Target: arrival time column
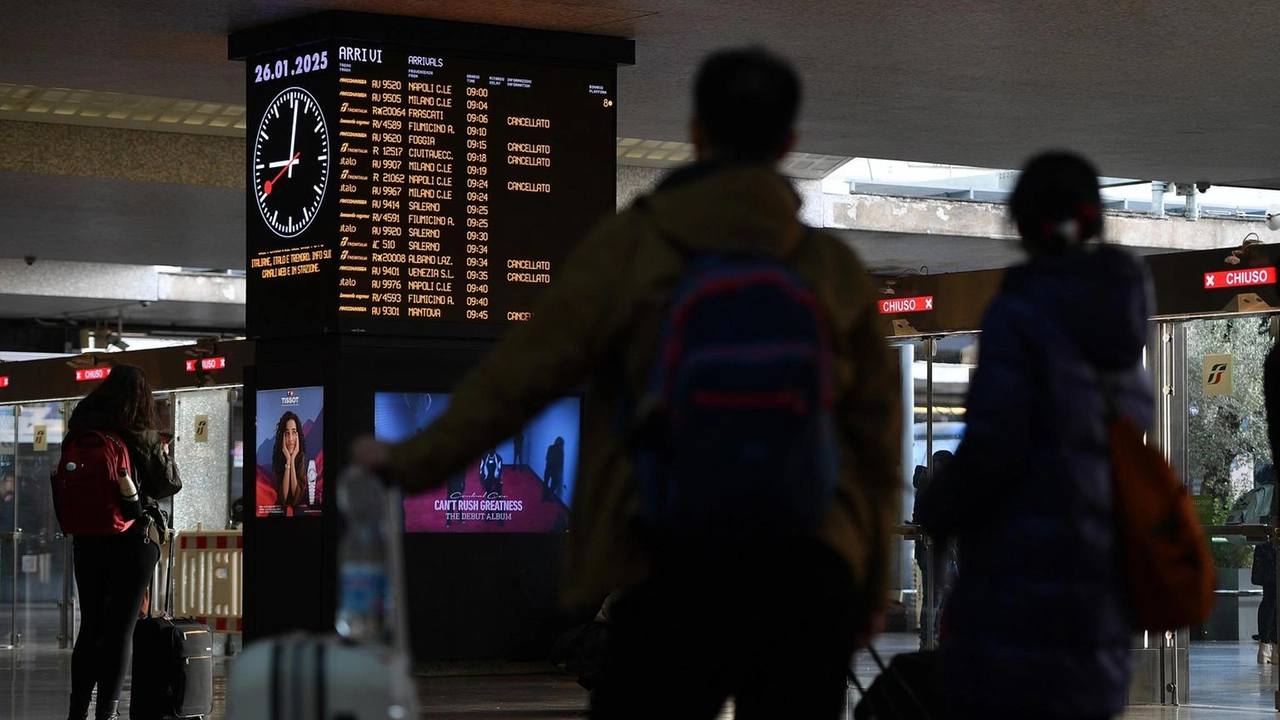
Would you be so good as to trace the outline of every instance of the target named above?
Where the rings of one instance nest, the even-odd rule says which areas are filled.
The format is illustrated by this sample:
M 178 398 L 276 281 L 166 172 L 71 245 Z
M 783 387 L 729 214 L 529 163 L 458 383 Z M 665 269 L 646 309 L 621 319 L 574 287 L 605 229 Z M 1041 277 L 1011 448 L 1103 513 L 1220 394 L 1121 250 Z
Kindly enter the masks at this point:
M 465 252 L 466 263 L 465 296 L 466 320 L 490 320 L 488 275 L 490 218 L 489 191 L 490 180 L 489 173 L 489 88 L 480 85 L 481 75 L 467 74 L 465 91 L 466 175 Z

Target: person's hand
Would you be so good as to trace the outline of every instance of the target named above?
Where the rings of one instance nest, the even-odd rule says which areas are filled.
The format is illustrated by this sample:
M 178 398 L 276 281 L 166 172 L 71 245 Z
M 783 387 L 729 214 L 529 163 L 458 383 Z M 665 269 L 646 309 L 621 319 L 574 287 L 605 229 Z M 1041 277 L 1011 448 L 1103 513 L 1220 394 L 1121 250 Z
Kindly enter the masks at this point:
M 377 440 L 372 435 L 362 435 L 353 440 L 349 448 L 349 460 L 350 464 L 375 472 L 384 471 L 390 464 L 390 444 Z

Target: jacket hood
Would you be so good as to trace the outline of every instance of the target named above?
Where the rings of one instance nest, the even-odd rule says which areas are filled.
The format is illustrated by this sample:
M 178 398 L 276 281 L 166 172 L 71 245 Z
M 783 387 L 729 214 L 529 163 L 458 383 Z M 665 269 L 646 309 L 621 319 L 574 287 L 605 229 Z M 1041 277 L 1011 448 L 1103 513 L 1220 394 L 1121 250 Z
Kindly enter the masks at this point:
M 640 204 L 650 215 L 657 229 L 683 247 L 693 251 L 712 252 L 746 252 L 774 254 L 784 257 L 793 254 L 805 233 L 795 214 L 802 204 L 787 180 L 763 163 L 699 163 L 679 169 L 667 177 L 655 192 Z
M 1080 252 L 1037 260 L 1010 270 L 1005 280 L 1005 291 L 1028 300 L 1043 315 L 1064 329 L 1091 364 L 1103 370 L 1119 370 L 1129 368 L 1139 361 L 1146 341 L 1149 306 L 1147 277 L 1144 268 L 1133 256 L 1113 246 L 1097 245 Z

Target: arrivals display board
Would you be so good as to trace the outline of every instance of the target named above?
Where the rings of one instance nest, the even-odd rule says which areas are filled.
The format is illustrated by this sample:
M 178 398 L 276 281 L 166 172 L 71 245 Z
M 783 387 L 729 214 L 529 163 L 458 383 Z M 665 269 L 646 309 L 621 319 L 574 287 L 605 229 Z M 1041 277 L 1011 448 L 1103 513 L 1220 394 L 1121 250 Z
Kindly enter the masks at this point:
M 334 40 L 248 58 L 248 328 L 255 336 L 345 332 L 422 335 L 493 336 L 512 323 L 531 319 L 538 294 L 553 282 L 566 256 L 594 222 L 614 210 L 616 119 L 615 67 L 611 64 L 539 62 L 365 41 Z

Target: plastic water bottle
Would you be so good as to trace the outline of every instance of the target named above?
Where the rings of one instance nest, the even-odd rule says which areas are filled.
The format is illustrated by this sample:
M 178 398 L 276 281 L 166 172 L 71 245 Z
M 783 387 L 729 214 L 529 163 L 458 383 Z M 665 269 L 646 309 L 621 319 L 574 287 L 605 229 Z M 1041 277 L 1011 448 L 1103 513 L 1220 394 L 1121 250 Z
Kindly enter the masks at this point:
M 342 472 L 337 487 L 337 504 L 346 524 L 338 552 L 339 570 L 339 604 L 335 626 L 339 635 L 355 641 L 391 644 L 394 628 L 394 596 L 391 568 L 394 561 L 392 543 L 399 542 L 399 537 L 387 537 L 393 521 L 388 516 L 388 494 L 396 491 L 387 488 L 379 478 L 361 468 L 353 467 Z
M 123 467 L 119 469 L 118 484 L 120 493 L 125 502 L 134 503 L 139 501 L 136 485 L 130 476 L 127 469 Z M 69 463 L 68 470 L 74 470 L 73 465 Z

